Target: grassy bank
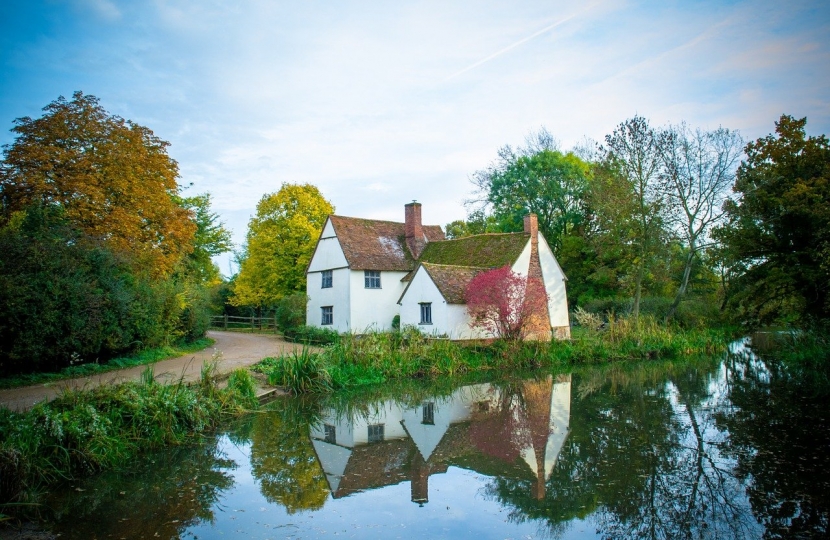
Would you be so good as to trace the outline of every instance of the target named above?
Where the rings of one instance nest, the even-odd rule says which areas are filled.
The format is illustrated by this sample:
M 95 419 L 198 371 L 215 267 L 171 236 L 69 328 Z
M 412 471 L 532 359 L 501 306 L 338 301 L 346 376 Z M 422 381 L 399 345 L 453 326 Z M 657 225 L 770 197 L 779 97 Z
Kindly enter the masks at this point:
M 0 389 L 13 388 L 45 383 L 86 376 L 132 367 L 150 364 L 166 359 L 173 358 L 202 350 L 213 345 L 214 340 L 205 337 L 186 344 L 147 349 L 130 356 L 111 359 L 105 363 L 88 363 L 68 367 L 56 373 L 37 373 L 18 375 L 4 378 L 0 378 Z
M 143 452 L 169 445 L 176 445 L 215 428 L 222 415 L 256 407 L 257 403 L 253 379 L 247 370 L 239 370 L 231 374 L 227 388 L 220 389 L 217 385 L 212 363 L 203 367 L 201 382 L 193 385 L 178 384 L 164 385 L 154 382 L 151 366 L 146 369 L 141 381 L 101 387 L 88 391 L 68 391 L 54 401 L 38 405 L 23 414 L 0 408 L 0 512 L 9 513 L 16 505 L 25 504 L 38 489 L 55 481 L 69 479 L 125 464 Z
M 641 318 L 638 323 L 624 319 L 614 320 L 602 331 L 577 330 L 570 341 L 508 343 L 499 341 L 489 344 L 463 344 L 446 340 L 427 338 L 414 329 L 357 336 L 344 336 L 318 354 L 306 350 L 286 357 L 265 359 L 253 369 L 268 375 L 270 384 L 284 386 L 298 393 L 325 391 L 363 386 L 400 378 L 437 377 L 492 370 L 511 370 L 637 360 L 676 359 L 725 351 L 729 338 L 728 332 L 707 330 L 683 330 L 666 326 L 648 318 Z

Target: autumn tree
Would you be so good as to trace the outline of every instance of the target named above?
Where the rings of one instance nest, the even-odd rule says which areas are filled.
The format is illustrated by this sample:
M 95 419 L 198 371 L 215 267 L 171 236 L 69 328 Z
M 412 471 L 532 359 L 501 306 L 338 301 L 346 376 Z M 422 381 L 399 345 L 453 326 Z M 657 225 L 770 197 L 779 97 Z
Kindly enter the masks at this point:
M 744 321 L 754 324 L 789 322 L 805 324 L 830 320 L 830 194 L 830 143 L 825 135 L 807 137 L 805 132 L 806 118 L 796 119 L 784 114 L 775 125 L 775 133 L 749 143 L 745 148 L 746 160 L 739 166 L 734 187 L 737 199 L 726 203 L 727 223 L 717 229 L 716 235 L 723 243 L 722 254 L 735 277 L 729 287 L 729 303 Z
M 15 120 L 13 144 L 4 146 L 4 159 L 0 168 L 0 200 L 2 204 L 2 220 L 7 221 L 13 213 L 34 205 L 61 207 L 68 222 L 91 237 L 101 239 L 110 250 L 127 255 L 141 267 L 156 275 L 168 274 L 192 247 L 191 242 L 196 228 L 187 209 L 178 204 L 175 199 L 179 191 L 177 163 L 166 154 L 168 143 L 155 136 L 150 129 L 108 113 L 94 96 L 76 92 L 70 101 L 60 97 L 44 108 L 44 115 L 36 119 L 25 117 Z
M 549 338 L 550 334 L 550 325 L 548 313 L 548 295 L 541 280 L 531 278 L 515 273 L 508 265 L 500 268 L 484 271 L 476 275 L 467 286 L 465 293 L 465 302 L 472 326 L 480 328 L 497 338 L 512 341 L 517 341 L 535 335 L 541 327 L 545 327 Z
M 273 305 L 284 296 L 305 290 L 305 271 L 313 253 L 315 245 L 327 217 L 334 212 L 334 207 L 326 200 L 315 186 L 308 184 L 283 184 L 278 192 L 263 196 L 257 206 L 256 215 L 250 220 L 246 247 L 241 259 L 240 270 L 235 280 L 234 293 L 230 300 L 233 305 L 244 305 L 262 308 Z

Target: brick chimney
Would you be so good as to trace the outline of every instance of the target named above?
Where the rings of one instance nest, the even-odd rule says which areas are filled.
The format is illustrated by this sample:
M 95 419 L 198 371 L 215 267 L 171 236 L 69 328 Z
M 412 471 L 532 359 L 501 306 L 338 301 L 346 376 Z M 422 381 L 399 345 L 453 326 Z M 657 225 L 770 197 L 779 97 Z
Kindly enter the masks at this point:
M 524 217 L 524 232 L 531 235 L 532 242 L 537 243 L 538 241 L 538 220 L 536 214 L 530 213 Z
M 422 224 L 421 211 L 421 204 L 414 200 L 413 202 L 405 205 L 405 234 L 407 246 L 415 259 L 419 258 L 426 244 L 426 240 Z
M 538 220 L 536 214 L 530 213 L 524 217 L 524 232 L 530 235 L 531 250 L 528 274 L 529 281 L 528 285 L 529 289 L 539 287 L 544 288 L 544 279 L 541 268 L 541 264 L 538 247 Z M 532 315 L 525 333 L 524 339 L 538 341 L 550 341 L 551 337 L 551 331 L 549 310 L 546 303 L 544 309 Z

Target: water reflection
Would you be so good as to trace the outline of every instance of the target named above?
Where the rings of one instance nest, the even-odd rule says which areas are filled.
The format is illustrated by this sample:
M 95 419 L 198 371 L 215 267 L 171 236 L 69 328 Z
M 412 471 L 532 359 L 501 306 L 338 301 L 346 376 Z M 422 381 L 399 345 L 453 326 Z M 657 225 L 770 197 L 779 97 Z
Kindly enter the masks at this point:
M 499 469 L 512 476 L 536 479 L 531 489 L 534 497 L 541 500 L 545 495 L 545 482 L 550 476 L 569 430 L 571 382 L 569 374 L 555 377 L 549 375 L 538 380 L 502 385 L 483 384 L 461 387 L 445 397 L 429 399 L 415 406 L 405 406 L 395 399 L 376 404 L 368 414 L 344 414 L 331 407 L 325 411 L 320 422 L 311 427 L 310 434 L 313 447 L 334 498 L 340 498 L 359 492 L 407 481 L 411 483 L 411 501 L 422 505 L 429 501 L 429 480 L 431 475 L 443 473 L 453 464 L 486 474 Z
M 330 396 L 325 402 L 289 399 L 276 403 L 273 411 L 254 414 L 234 422 L 222 436 L 197 447 L 174 450 L 149 459 L 128 473 L 104 475 L 73 486 L 50 500 L 54 529 L 66 538 L 209 538 L 246 536 L 251 538 L 394 537 L 466 538 L 514 537 L 581 538 L 827 538 L 830 524 L 830 422 L 827 409 L 828 385 L 816 384 L 815 378 L 759 359 L 740 346 L 726 360 L 712 359 L 684 366 L 650 364 L 625 369 L 617 367 L 461 386 L 445 380 L 431 387 L 413 382 L 398 388 L 375 388 L 372 395 Z

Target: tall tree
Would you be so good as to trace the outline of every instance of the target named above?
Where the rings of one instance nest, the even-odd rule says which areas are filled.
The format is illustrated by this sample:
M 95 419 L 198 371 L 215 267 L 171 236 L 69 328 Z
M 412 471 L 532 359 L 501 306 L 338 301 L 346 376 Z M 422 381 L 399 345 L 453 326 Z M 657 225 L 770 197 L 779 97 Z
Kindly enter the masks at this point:
M 691 130 L 685 123 L 662 130 L 658 147 L 663 159 L 662 180 L 670 211 L 670 221 L 687 251 L 683 274 L 674 300 L 666 316 L 667 320 L 672 318 L 686 293 L 693 265 L 699 258 L 700 252 L 708 247 L 709 235 L 713 227 L 720 222 L 725 212 L 723 205 L 734 181 L 736 165 L 742 153 L 743 141 L 738 133 L 724 128 L 711 131 Z
M 664 219 L 665 204 L 664 195 L 658 182 L 662 164 L 659 137 L 644 117 L 636 116 L 618 125 L 613 133 L 605 136 L 604 160 L 609 164 L 608 169 L 619 174 L 621 180 L 627 184 L 633 197 L 629 205 L 631 218 L 629 222 L 635 253 L 634 287 L 632 315 L 636 319 L 639 315 L 639 311 L 644 277 L 654 254 L 660 248 L 664 238 Z
M 499 159 L 488 168 L 474 173 L 472 179 L 478 194 L 478 198 L 468 202 L 468 206 L 477 206 L 489 209 L 503 231 L 521 230 L 523 217 L 529 213 L 536 213 L 539 220 L 539 228 L 555 252 L 561 247 L 563 238 L 582 223 L 584 216 L 584 195 L 590 175 L 590 166 L 572 152 L 564 153 L 558 150 L 554 138 L 543 130 L 528 139 L 527 147 L 516 149 L 506 146 L 499 150 Z
M 735 308 L 745 321 L 756 324 L 775 322 L 807 323 L 830 320 L 830 143 L 825 135 L 807 137 L 805 132 L 806 118 L 797 119 L 784 114 L 775 125 L 775 133 L 749 143 L 745 149 L 747 158 L 738 169 L 734 188 L 738 200 L 726 202 L 728 222 L 716 230 L 716 236 L 724 242 L 723 253 L 736 278 L 731 281 L 729 304 Z
M 191 242 L 196 228 L 188 210 L 177 204 L 176 197 L 179 192 L 177 163 L 166 154 L 168 143 L 156 137 L 150 129 L 107 113 L 94 96 L 76 92 L 70 101 L 62 97 L 44 107 L 45 115 L 36 119 L 25 117 L 15 120 L 15 141 L 4 147 L 4 158 L 0 172 L 0 199 L 2 203 L 2 220 L 8 220 L 13 212 L 23 210 L 32 205 L 59 206 L 70 223 L 92 237 L 101 239 L 112 250 L 129 256 L 142 268 L 155 275 L 168 274 L 192 247 Z
M 311 258 L 317 240 L 327 217 L 334 212 L 334 207 L 326 200 L 315 186 L 308 184 L 283 184 L 278 192 L 266 195 L 258 202 L 256 216 L 250 220 L 247 236 L 247 246 L 242 258 L 239 272 L 235 280 L 234 293 L 230 300 L 233 305 L 247 305 L 261 309 L 273 305 L 284 296 L 305 290 L 305 270 Z
M 220 281 L 220 271 L 212 261 L 212 256 L 230 251 L 233 246 L 230 232 L 219 219 L 218 215 L 211 210 L 211 196 L 208 192 L 207 193 L 181 199 L 180 204 L 191 212 L 196 228 L 193 240 L 193 249 L 187 258 L 187 272 L 200 283 L 214 285 Z

